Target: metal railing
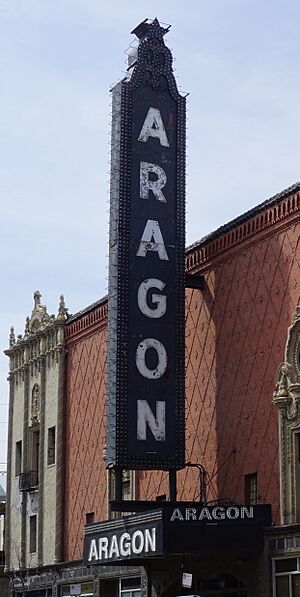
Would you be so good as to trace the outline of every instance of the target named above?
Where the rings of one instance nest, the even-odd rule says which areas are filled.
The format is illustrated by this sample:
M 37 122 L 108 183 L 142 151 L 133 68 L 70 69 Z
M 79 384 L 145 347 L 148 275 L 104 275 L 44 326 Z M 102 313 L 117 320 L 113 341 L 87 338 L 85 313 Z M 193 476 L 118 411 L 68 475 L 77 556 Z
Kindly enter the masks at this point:
M 38 486 L 38 472 L 36 471 L 29 471 L 22 473 L 19 477 L 19 490 L 22 491 L 28 491 Z

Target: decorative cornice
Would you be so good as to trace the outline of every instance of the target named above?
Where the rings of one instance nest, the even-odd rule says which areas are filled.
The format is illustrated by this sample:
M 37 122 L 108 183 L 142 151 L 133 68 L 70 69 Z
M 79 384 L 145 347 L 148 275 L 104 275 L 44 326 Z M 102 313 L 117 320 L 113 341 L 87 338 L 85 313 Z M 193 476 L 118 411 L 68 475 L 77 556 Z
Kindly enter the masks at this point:
M 35 345 L 39 344 L 42 340 L 50 336 L 54 332 L 58 333 L 58 329 L 63 325 L 64 326 L 67 322 L 55 320 L 42 329 L 29 336 L 24 335 L 19 337 L 16 343 L 9 348 L 4 350 L 4 354 L 10 357 L 14 356 L 18 354 L 23 354 L 27 350 L 31 351 L 31 348 Z M 52 347 L 51 345 L 51 350 L 61 348 L 61 344 L 58 340 Z M 50 348 L 48 350 L 47 348 L 42 350 L 38 350 L 38 354 L 35 355 L 35 357 L 39 356 L 43 353 L 49 352 Z
M 86 334 L 95 329 L 95 326 L 99 326 L 106 325 L 107 321 L 107 296 L 92 305 L 87 309 L 73 316 L 67 324 L 65 328 L 65 338 L 67 344 L 80 336 L 86 335 Z
M 286 222 L 293 216 L 299 215 L 300 207 L 300 183 L 297 183 L 288 189 L 257 206 L 245 214 L 223 226 L 208 236 L 186 249 L 186 271 L 189 272 L 204 266 L 217 256 L 252 239 L 259 233 L 269 230 L 272 226 Z
M 64 344 L 63 333 L 63 327 L 69 318 L 68 310 L 65 305 L 64 297 L 61 294 L 57 317 L 47 313 L 47 307 L 41 304 L 41 294 L 38 290 L 34 292 L 34 306 L 30 317 L 26 316 L 24 335 L 19 334 L 16 340 L 14 328 L 11 326 L 9 340 L 9 348 L 3 352 L 10 357 L 23 354 L 34 352 L 33 346 L 38 346 L 35 352 L 37 357 L 42 353 L 46 353 L 56 348 L 56 346 Z M 57 340 L 48 342 L 48 338 L 55 333 Z

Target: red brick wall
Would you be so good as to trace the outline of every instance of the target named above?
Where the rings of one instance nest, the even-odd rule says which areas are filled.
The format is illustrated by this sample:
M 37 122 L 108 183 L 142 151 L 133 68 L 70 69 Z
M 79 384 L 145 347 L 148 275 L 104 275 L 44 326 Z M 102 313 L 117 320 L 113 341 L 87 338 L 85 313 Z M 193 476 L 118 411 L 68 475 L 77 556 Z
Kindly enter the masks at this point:
M 244 500 L 244 475 L 257 472 L 259 501 L 273 504 L 273 521 L 279 521 L 279 479 L 277 409 L 271 405 L 277 367 L 283 359 L 288 327 L 299 299 L 300 271 L 300 251 L 298 239 L 300 235 L 299 196 L 295 194 L 264 210 L 231 230 L 193 248 L 187 253 L 186 266 L 189 273 L 203 272 L 206 282 L 204 291 L 186 290 L 186 461 L 203 464 L 208 473 L 208 500 L 231 498 L 241 504 Z M 92 322 L 93 311 L 70 324 L 68 335 L 68 357 L 66 499 L 66 559 L 80 558 L 82 554 L 82 537 L 85 512 L 94 511 L 96 521 L 106 517 L 106 478 L 103 460 L 106 338 L 106 308 L 104 303 Z M 140 499 L 154 499 L 156 495 L 169 494 L 166 472 L 140 472 L 138 491 Z M 200 495 L 198 470 L 188 468 L 178 473 L 178 499 L 196 499 Z
M 279 522 L 279 478 L 277 409 L 271 405 L 278 365 L 283 361 L 287 332 L 299 300 L 300 280 L 300 223 L 299 219 L 300 196 L 295 194 L 264 210 L 231 230 L 190 250 L 185 261 L 189 273 L 203 272 L 205 279 L 205 291 L 186 290 L 186 461 L 203 464 L 208 473 L 208 500 L 231 499 L 239 503 L 244 503 L 244 475 L 257 472 L 259 502 L 272 504 L 274 522 Z M 178 499 L 197 499 L 199 492 L 198 471 L 188 468 L 178 473 Z M 154 497 L 156 488 L 157 494 L 168 493 L 167 480 L 163 473 L 142 473 L 140 488 L 140 497 Z
M 95 521 L 107 518 L 107 499 L 106 472 L 103 454 L 105 443 L 105 408 L 106 386 L 106 304 L 83 316 L 69 326 L 67 333 L 67 381 L 65 441 L 66 449 L 65 502 L 65 530 L 64 535 L 65 543 L 64 556 L 65 560 L 74 560 L 82 558 L 83 540 L 83 532 L 86 519 L 86 513 L 95 512 Z

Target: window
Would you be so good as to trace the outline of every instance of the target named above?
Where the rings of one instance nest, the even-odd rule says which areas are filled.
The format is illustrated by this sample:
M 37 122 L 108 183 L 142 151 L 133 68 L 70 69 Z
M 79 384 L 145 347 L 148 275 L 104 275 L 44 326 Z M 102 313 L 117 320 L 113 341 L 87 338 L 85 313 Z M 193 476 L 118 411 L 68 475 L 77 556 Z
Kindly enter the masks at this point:
M 140 580 L 140 578 L 126 578 L 124 579 L 120 579 L 120 588 L 119 597 L 141 597 Z
M 22 471 L 22 441 L 19 441 L 17 442 L 16 443 L 15 465 L 15 475 L 19 477 Z
M 258 499 L 257 486 L 257 473 L 251 473 L 253 474 L 249 474 L 245 475 L 244 480 L 244 492 L 245 504 L 249 505 L 253 505 L 257 504 Z
M 123 470 L 122 473 L 122 496 L 124 500 L 130 500 L 131 498 L 131 478 L 130 471 L 128 470 Z
M 295 435 L 296 439 L 296 459 L 299 466 L 300 463 L 300 433 L 296 433 Z
M 37 517 L 35 514 L 34 516 L 30 516 L 30 553 L 34 553 L 36 552 L 37 542 Z
M 274 597 L 300 597 L 300 558 L 292 557 L 294 558 L 277 559 L 272 561 L 273 567 Z
M 134 472 L 136 471 L 122 470 L 122 480 L 121 484 L 122 500 L 130 500 L 134 499 L 135 493 L 135 481 L 136 477 Z M 116 499 L 116 474 L 114 469 L 108 469 L 108 507 L 109 505 L 108 514 L 108 518 L 118 518 L 122 517 L 123 513 L 121 512 L 112 512 L 110 509 L 110 502 Z M 126 512 L 125 515 L 129 515 Z
M 86 513 L 86 525 L 92 524 L 94 521 L 94 512 L 88 512 L 90 513 Z
M 47 461 L 47 465 L 53 465 L 55 462 L 55 427 L 52 427 L 48 429 L 48 442 Z
M 94 595 L 93 586 L 93 582 L 84 582 L 82 583 L 73 583 L 73 585 L 65 585 L 61 587 L 60 594 L 61 597 L 70 597 L 70 596 L 75 594 L 74 588 L 76 587 L 77 591 L 79 591 L 80 592 L 76 593 L 82 597 L 89 597 Z
M 32 432 L 32 457 L 31 459 L 32 463 L 32 470 L 37 472 L 38 474 L 39 470 L 39 431 L 37 430 Z
M 299 521 L 300 519 L 300 493 L 299 489 L 300 479 L 300 433 L 295 431 L 294 436 L 294 478 L 296 498 L 296 520 Z

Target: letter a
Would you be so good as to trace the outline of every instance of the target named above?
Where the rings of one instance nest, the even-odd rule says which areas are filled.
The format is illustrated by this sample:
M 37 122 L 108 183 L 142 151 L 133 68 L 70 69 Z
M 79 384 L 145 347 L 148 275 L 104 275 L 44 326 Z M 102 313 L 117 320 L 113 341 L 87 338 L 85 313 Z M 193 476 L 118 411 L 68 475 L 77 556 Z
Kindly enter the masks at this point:
M 169 143 L 167 137 L 160 112 L 157 108 L 150 107 L 147 114 L 142 127 L 138 140 L 142 142 L 147 142 L 150 137 L 158 138 L 161 145 L 165 147 L 169 147 Z
M 164 243 L 161 231 L 158 222 L 154 220 L 148 220 L 145 227 L 140 243 L 138 250 L 136 255 L 140 257 L 146 257 L 148 251 L 155 251 L 158 253 L 160 260 L 169 260 L 167 252 Z

